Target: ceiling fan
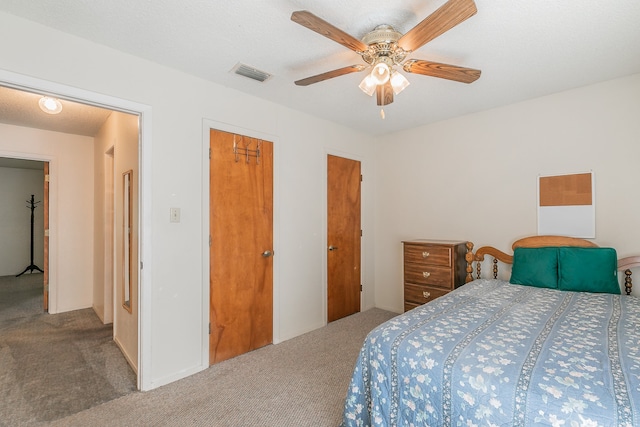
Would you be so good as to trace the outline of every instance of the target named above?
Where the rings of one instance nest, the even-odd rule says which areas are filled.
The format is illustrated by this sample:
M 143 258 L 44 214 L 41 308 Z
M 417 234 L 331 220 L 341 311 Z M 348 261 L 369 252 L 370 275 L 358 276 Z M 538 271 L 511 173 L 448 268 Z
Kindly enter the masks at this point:
M 474 15 L 477 11 L 474 0 L 450 0 L 403 35 L 389 25 L 380 25 L 359 40 L 306 10 L 292 12 L 291 20 L 324 36 L 358 53 L 367 65 L 359 64 L 340 68 L 296 81 L 296 85 L 305 86 L 351 73 L 372 69 L 358 86 L 371 97 L 375 90 L 377 96 L 377 105 L 382 106 L 392 103 L 394 94 L 397 94 L 409 85 L 408 81 L 395 67 L 401 67 L 405 72 L 441 78 L 466 83 L 472 83 L 480 77 L 481 70 L 417 59 L 407 59 L 408 55 L 430 41 Z

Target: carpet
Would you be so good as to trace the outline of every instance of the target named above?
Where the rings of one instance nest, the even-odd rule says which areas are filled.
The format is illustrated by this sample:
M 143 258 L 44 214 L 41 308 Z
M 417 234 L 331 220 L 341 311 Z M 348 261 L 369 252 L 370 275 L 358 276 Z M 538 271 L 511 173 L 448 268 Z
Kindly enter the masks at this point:
M 276 345 L 270 345 L 215 365 L 199 373 L 151 391 L 133 393 L 57 421 L 51 426 L 192 426 L 237 427 L 257 426 L 264 427 L 336 427 L 340 421 L 348 385 L 362 342 L 369 331 L 397 314 L 379 309 L 372 309 L 339 320 L 319 329 Z
M 40 423 L 47 423 L 136 391 L 136 380 L 135 375 L 112 339 L 112 325 L 103 325 L 92 309 L 86 309 L 52 315 L 42 312 L 42 274 L 29 274 L 17 278 L 0 276 L 0 391 L 0 426 L 36 425 Z

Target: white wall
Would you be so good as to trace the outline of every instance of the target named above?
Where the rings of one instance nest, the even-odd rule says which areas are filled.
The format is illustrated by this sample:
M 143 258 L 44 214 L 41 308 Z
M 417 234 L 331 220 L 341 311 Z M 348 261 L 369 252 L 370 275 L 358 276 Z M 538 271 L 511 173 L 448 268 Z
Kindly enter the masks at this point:
M 0 124 L 0 155 L 5 157 L 26 158 L 36 160 L 46 160 L 50 162 L 50 192 L 49 196 L 50 242 L 49 252 L 50 258 L 49 285 L 50 289 L 49 312 L 55 313 L 90 307 L 92 303 L 93 255 L 93 138 L 8 125 Z
M 473 241 L 477 247 L 489 245 L 510 253 L 511 245 L 518 238 L 537 234 L 537 175 L 593 171 L 595 176 L 596 218 L 596 244 L 617 248 L 619 257 L 640 254 L 640 229 L 638 225 L 640 168 L 640 74 L 627 77 L 389 135 L 379 139 L 377 157 L 378 161 L 376 219 L 376 306 L 398 310 L 402 307 L 402 253 L 401 240 L 413 238 L 461 239 Z M 640 296 L 640 286 L 636 286 L 635 294 Z
M 326 251 L 325 198 L 326 155 L 329 149 L 362 159 L 364 175 L 373 170 L 373 146 L 368 136 L 205 81 L 0 12 L 0 37 L 14 41 L 4 47 L 0 67 L 7 71 L 150 106 L 152 110 L 152 138 L 150 159 L 143 154 L 143 162 L 150 161 L 149 179 L 141 184 L 149 186 L 150 192 L 142 195 L 143 201 L 151 204 L 143 219 L 143 234 L 149 238 L 150 247 L 144 247 L 152 262 L 145 264 L 141 300 L 148 298 L 149 306 L 141 311 L 143 332 L 141 351 L 149 351 L 141 356 L 142 388 L 153 388 L 205 368 L 208 362 L 203 356 L 206 343 L 208 280 L 206 200 L 207 173 L 204 168 L 205 142 L 203 123 L 207 121 L 272 136 L 275 143 L 275 218 L 276 246 L 274 291 L 277 298 L 274 331 L 275 340 L 283 340 L 323 325 L 326 317 Z M 363 308 L 373 307 L 373 185 L 364 181 L 363 190 L 364 259 L 363 271 L 365 289 Z M 181 223 L 169 223 L 169 207 L 181 208 Z
M 44 219 L 43 212 L 44 170 L 0 167 L 0 276 L 15 275 L 22 273 L 30 265 L 31 237 L 31 211 L 27 202 L 33 194 L 36 204 L 34 212 L 34 264 L 43 270 L 44 249 L 43 240 Z M 39 273 L 35 269 L 33 273 Z
M 94 137 L 94 210 L 95 214 L 93 231 L 94 235 L 94 250 L 93 257 L 94 261 L 93 278 L 93 309 L 105 325 L 113 322 L 114 298 L 114 190 L 113 154 L 116 139 L 113 135 L 112 126 L 104 125 Z M 107 120 L 107 124 L 112 122 L 111 117 Z

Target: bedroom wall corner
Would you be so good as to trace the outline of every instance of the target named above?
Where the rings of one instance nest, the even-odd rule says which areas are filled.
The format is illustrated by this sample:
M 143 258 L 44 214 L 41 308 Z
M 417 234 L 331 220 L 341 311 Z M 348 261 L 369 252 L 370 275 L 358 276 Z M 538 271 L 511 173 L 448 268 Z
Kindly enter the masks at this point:
M 376 302 L 387 301 L 399 310 L 402 304 L 402 258 L 400 241 L 409 238 L 469 239 L 478 247 L 487 244 L 509 252 L 514 239 L 537 234 L 536 199 L 537 175 L 594 171 L 596 178 L 596 244 L 616 248 L 620 257 L 640 254 L 640 228 L 636 226 L 640 202 L 637 189 L 640 176 L 637 160 L 640 156 L 640 126 L 640 74 L 628 76 L 416 128 L 379 138 L 376 145 L 378 167 L 376 191 Z

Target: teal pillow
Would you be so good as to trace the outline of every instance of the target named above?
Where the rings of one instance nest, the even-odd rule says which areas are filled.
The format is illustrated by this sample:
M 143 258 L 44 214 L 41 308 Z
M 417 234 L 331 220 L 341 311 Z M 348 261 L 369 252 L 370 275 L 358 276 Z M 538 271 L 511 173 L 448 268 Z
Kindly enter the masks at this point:
M 585 292 L 621 294 L 620 287 L 617 277 L 617 254 L 614 248 L 591 248 L 561 247 L 558 254 L 559 272 L 558 288 L 562 290 Z
M 518 247 L 514 249 L 513 263 L 510 283 L 547 288 L 558 288 L 558 248 L 554 247 L 530 248 L 524 248 Z

